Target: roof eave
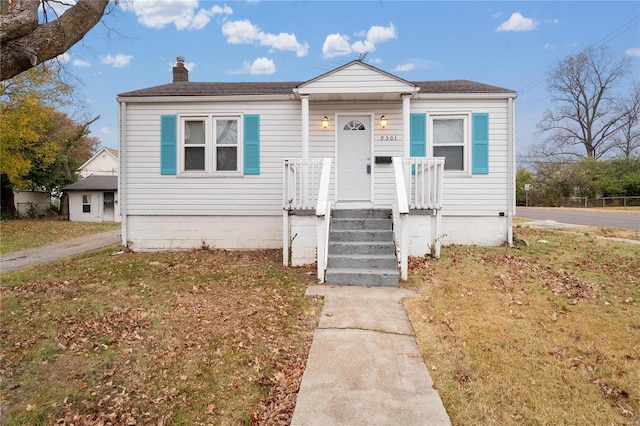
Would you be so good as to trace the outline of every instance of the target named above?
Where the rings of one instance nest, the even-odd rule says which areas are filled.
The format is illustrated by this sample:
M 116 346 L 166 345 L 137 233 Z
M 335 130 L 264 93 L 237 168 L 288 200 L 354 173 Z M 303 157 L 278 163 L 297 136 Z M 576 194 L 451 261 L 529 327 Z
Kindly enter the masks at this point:
M 260 95 L 236 95 L 214 96 L 190 96 L 178 95 L 180 96 L 168 95 L 140 96 L 117 96 L 117 103 L 151 103 L 166 102 L 168 101 L 180 103 L 193 102 L 209 102 L 244 101 L 254 101 L 264 100 L 285 101 L 295 99 L 295 94 Z

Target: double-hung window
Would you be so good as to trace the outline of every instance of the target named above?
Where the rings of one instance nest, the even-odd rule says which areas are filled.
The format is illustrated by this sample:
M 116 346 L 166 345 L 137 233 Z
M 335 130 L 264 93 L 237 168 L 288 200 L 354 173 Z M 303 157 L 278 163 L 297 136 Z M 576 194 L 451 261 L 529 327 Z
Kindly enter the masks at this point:
M 432 154 L 435 157 L 445 157 L 445 170 L 456 171 L 468 171 L 469 134 L 468 123 L 468 115 L 445 115 L 447 116 L 430 115 L 431 142 Z
M 241 154 L 239 116 L 182 116 L 180 122 L 180 133 L 182 142 L 179 155 L 181 159 L 181 172 L 186 174 L 193 173 L 197 174 L 226 173 L 240 172 Z
M 238 118 L 214 118 L 215 136 L 215 143 L 216 171 L 238 171 L 238 154 L 239 150 L 238 135 Z
M 206 124 L 207 120 L 200 118 L 188 118 L 183 121 L 184 147 L 183 166 L 184 172 L 193 171 L 207 171 L 206 165 L 207 151 Z

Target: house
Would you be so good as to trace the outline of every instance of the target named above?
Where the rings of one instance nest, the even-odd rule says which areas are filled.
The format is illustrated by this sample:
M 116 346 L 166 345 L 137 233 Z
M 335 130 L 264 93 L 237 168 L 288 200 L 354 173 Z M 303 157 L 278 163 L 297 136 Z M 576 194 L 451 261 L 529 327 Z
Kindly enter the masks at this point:
M 181 57 L 173 70 L 173 83 L 119 94 L 121 207 L 123 243 L 135 250 L 186 249 L 205 245 L 228 249 L 282 248 L 284 264 L 318 263 L 318 278 L 324 282 L 332 237 L 353 209 L 368 217 L 378 210 L 380 221 L 386 218 L 393 224 L 380 236 L 389 239 L 403 278 L 408 255 L 439 254 L 440 244 L 499 245 L 512 242 L 512 218 L 515 212 L 514 169 L 514 91 L 467 80 L 410 82 L 357 59 L 305 82 L 241 83 L 190 82 Z M 353 231 L 342 238 L 364 234 Z
M 68 194 L 68 206 L 69 221 L 88 222 L 118 222 L 121 220 L 118 205 L 117 191 L 118 187 L 118 176 L 109 176 L 91 175 L 65 187 L 62 190 Z
M 79 181 L 63 188 L 63 192 L 67 195 L 66 199 L 68 204 L 68 215 L 69 221 L 91 222 L 119 222 L 121 218 L 118 203 L 118 182 L 119 160 L 118 151 L 110 148 L 103 147 L 95 154 L 78 168 Z
M 77 169 L 81 179 L 92 175 L 111 176 L 117 176 L 119 167 L 118 151 L 110 148 L 103 147 L 94 155 Z
M 49 193 L 45 191 L 31 190 L 24 190 L 14 189 L 13 191 L 16 210 L 19 217 L 33 217 L 46 215 L 51 205 L 51 197 Z

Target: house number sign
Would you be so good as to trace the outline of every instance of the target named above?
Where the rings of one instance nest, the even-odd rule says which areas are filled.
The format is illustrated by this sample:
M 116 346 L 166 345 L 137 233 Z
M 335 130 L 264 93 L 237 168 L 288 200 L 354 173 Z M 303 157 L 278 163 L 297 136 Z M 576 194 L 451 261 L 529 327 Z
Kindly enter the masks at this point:
M 381 135 L 383 136 L 379 136 L 379 140 L 382 141 L 398 141 L 397 136 L 393 135 Z

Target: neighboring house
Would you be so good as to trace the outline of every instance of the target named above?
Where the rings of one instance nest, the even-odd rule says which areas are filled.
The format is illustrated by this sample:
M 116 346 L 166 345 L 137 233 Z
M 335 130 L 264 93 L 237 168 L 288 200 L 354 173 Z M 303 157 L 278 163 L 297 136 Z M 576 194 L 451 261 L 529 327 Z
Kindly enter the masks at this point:
M 118 151 L 107 147 L 101 149 L 77 169 L 81 179 L 92 175 L 113 176 L 117 176 L 119 167 Z
M 184 249 L 203 246 L 230 249 L 283 248 L 283 263 L 304 264 L 319 261 L 319 278 L 323 281 L 329 220 L 336 209 L 381 209 L 394 218 L 393 237 L 404 276 L 407 256 L 437 252 L 440 243 L 455 244 L 499 245 L 512 242 L 512 218 L 515 212 L 514 169 L 514 91 L 465 80 L 410 82 L 360 61 L 353 61 L 306 82 L 190 83 L 182 58 L 178 58 L 173 83 L 119 94 L 122 241 L 135 250 Z
M 14 189 L 14 203 L 19 217 L 29 217 L 46 215 L 51 205 L 51 197 L 46 191 L 26 191 Z
M 69 206 L 69 221 L 90 222 L 118 222 L 121 220 L 119 211 L 117 194 L 118 180 L 118 176 L 103 176 L 93 175 L 62 188 L 68 194 Z

